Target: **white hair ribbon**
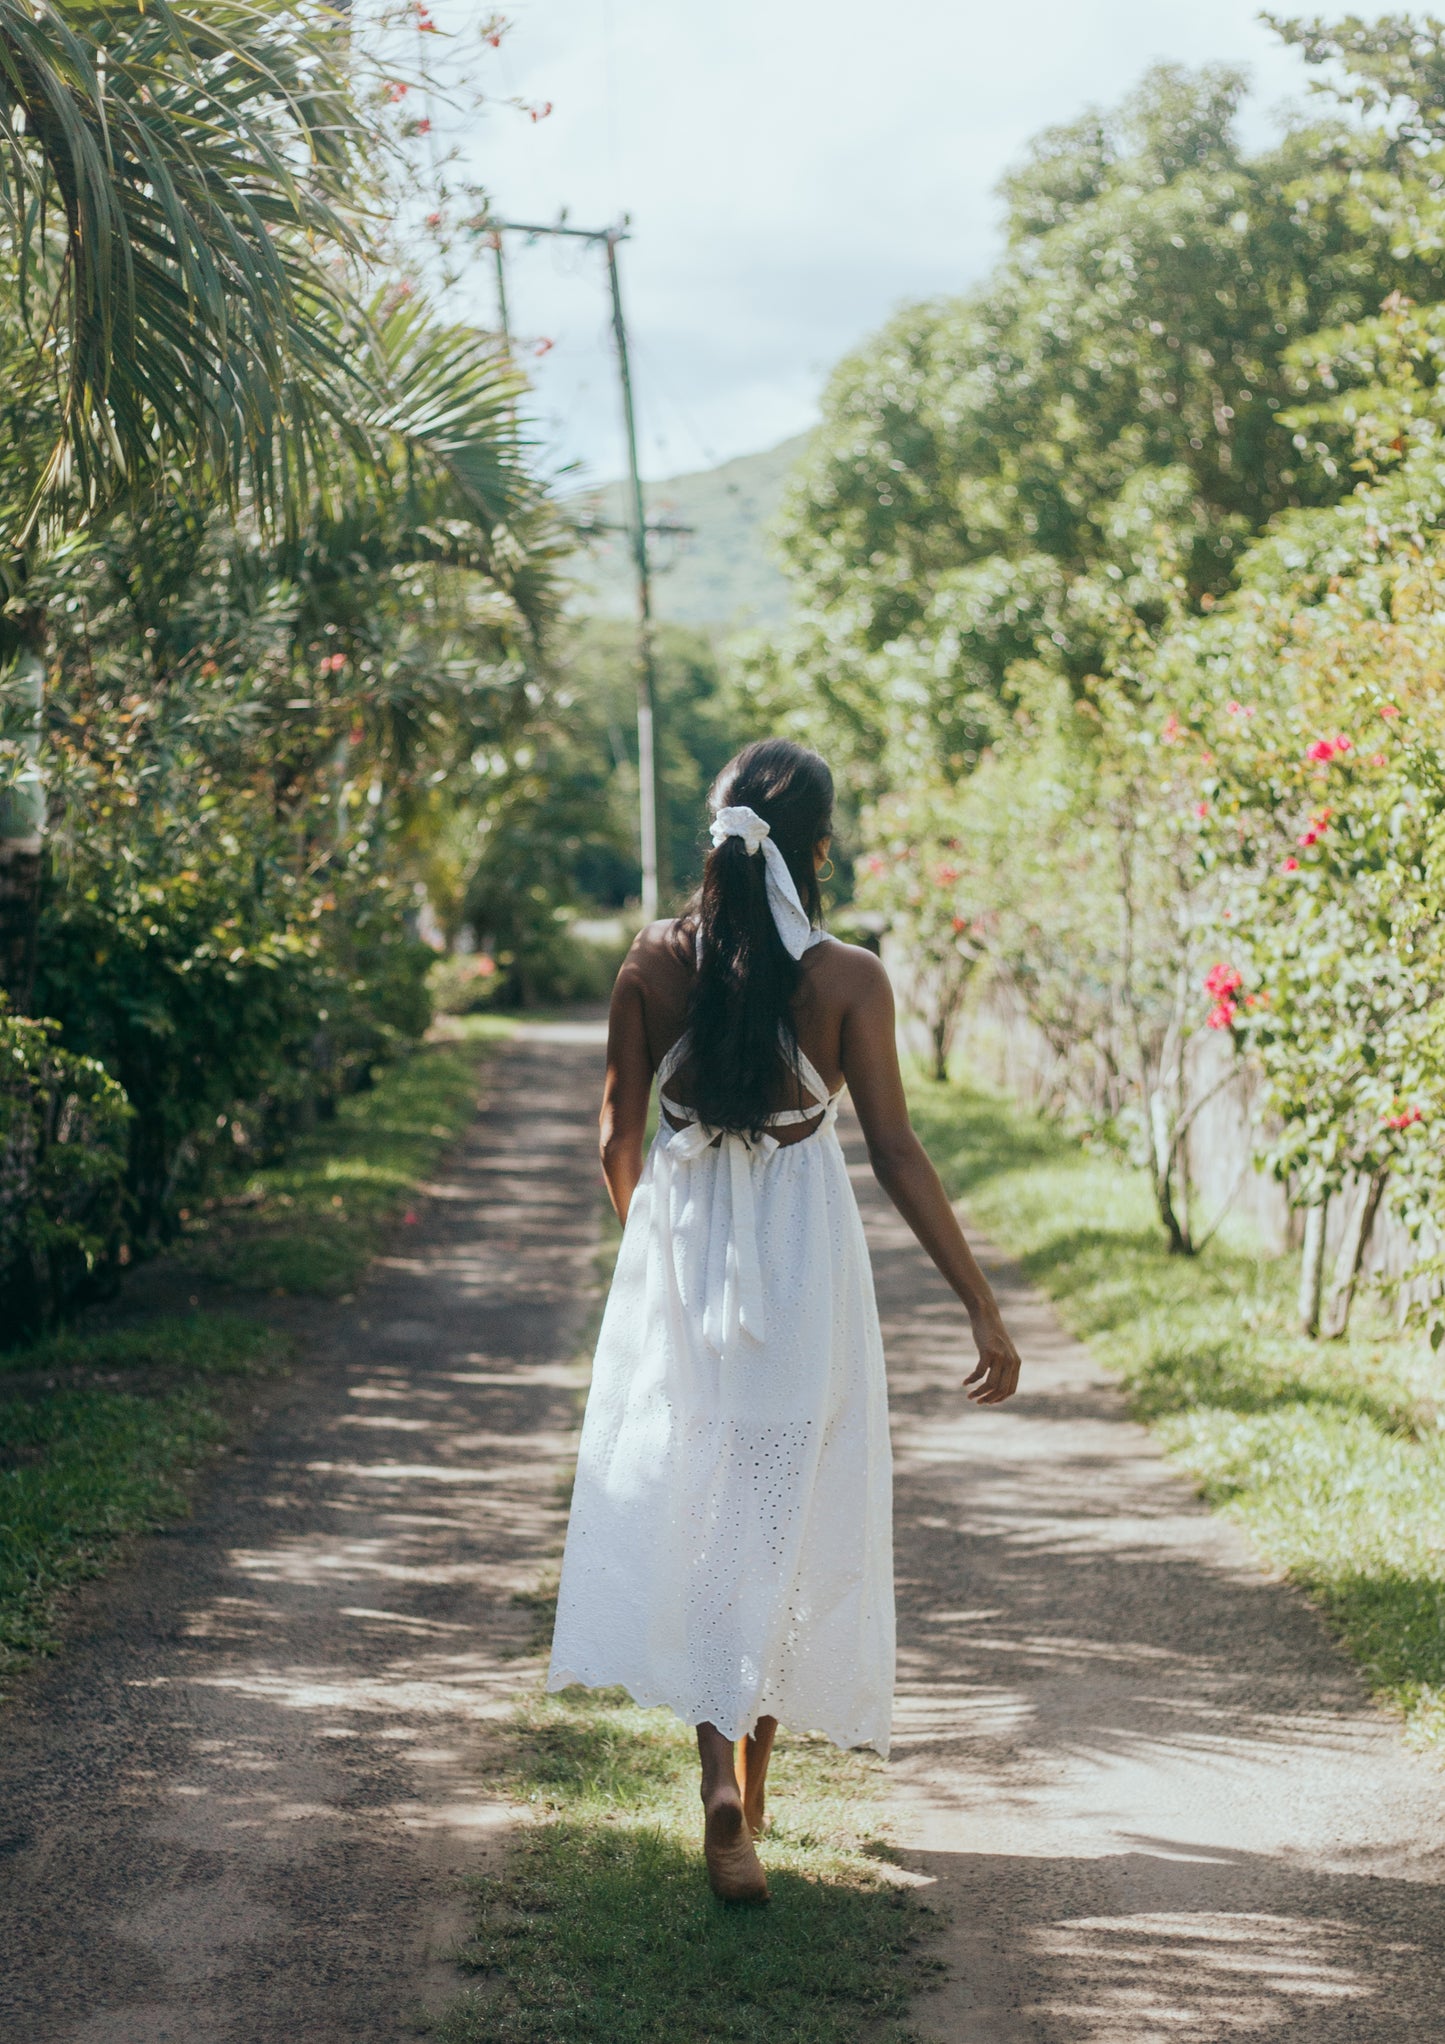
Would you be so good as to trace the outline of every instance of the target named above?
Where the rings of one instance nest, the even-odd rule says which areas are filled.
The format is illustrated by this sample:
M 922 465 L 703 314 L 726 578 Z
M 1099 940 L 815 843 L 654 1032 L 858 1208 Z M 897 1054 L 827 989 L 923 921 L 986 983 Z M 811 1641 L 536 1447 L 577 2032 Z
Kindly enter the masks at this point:
M 716 812 L 710 830 L 715 848 L 733 836 L 743 840 L 749 855 L 755 856 L 761 851 L 765 863 L 767 896 L 779 937 L 792 957 L 800 958 L 812 935 L 811 925 L 786 862 L 771 835 L 770 825 L 749 806 L 726 806 Z

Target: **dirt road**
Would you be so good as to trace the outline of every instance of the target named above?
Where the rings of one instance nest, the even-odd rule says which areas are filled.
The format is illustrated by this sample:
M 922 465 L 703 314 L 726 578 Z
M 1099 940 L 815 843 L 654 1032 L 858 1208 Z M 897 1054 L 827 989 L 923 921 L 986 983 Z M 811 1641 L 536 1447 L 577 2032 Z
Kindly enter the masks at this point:
M 557 1480 L 575 1420 L 570 1364 L 586 1310 L 596 1218 L 593 1112 L 601 1035 L 584 1026 L 528 1029 L 495 1067 L 489 1104 L 415 1232 L 350 1305 L 311 1314 L 312 1353 L 258 1439 L 229 1465 L 193 1522 L 146 1546 L 140 1567 L 90 1598 L 79 1634 L 8 1715 L 0 1781 L 0 2038 L 57 2044 L 401 2044 L 407 2010 L 453 1984 L 441 1955 L 463 1919 L 456 1874 L 483 1863 L 509 1813 L 487 1797 L 489 1725 L 535 1672 L 525 1591 L 561 1533 Z M 949 1979 L 916 2010 L 917 2033 L 953 2044 L 1445 2043 L 1445 1777 L 1404 1750 L 1301 1598 L 1261 1574 L 1226 1525 L 1204 1513 L 1124 1415 L 1117 1394 L 1014 1272 L 993 1266 L 1029 1366 L 1024 1393 L 1006 1410 L 982 1415 L 959 1398 L 962 1316 L 860 1167 L 856 1175 L 875 1254 L 896 1415 L 900 1689 L 891 1797 L 905 1865 L 941 1910 Z
M 913 2016 L 920 2036 L 959 2044 L 1200 2044 L 1279 2039 L 1302 2044 L 1439 2044 L 1445 2039 L 1445 1774 L 1407 1751 L 1301 1597 L 1263 1575 L 1232 1528 L 1204 1510 L 1124 1413 L 1119 1393 L 1006 1261 L 984 1257 L 1028 1365 L 1021 1395 L 994 1413 L 965 1409 L 958 1393 L 960 1314 L 860 1165 L 854 1174 L 873 1246 L 894 1416 L 900 1663 L 891 1787 L 896 1836 L 949 1925 L 939 1947 L 951 1977 Z
M 260 1434 L 210 1488 L 196 1519 L 146 1544 L 139 1566 L 88 1600 L 79 1633 L 6 1715 L 0 1775 L 0 2038 L 34 2044 L 396 2044 L 418 1999 L 444 1999 L 455 1978 L 440 1958 L 464 1918 L 455 1875 L 481 1862 L 498 1808 L 485 1800 L 487 1725 L 514 1693 L 534 1617 L 512 1597 L 531 1587 L 561 1528 L 558 1476 L 576 1416 L 571 1365 L 587 1308 L 598 1207 L 593 1108 L 600 1071 L 600 1027 L 529 1027 L 494 1067 L 489 1102 L 401 1253 L 383 1259 L 353 1304 L 315 1310 L 302 1330 L 310 1356 Z

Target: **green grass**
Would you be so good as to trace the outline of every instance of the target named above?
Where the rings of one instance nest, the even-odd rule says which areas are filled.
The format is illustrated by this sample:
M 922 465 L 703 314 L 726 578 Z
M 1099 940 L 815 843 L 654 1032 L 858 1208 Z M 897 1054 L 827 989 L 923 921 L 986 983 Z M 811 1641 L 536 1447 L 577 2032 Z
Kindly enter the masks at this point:
M 67 1589 L 102 1573 L 125 1537 L 174 1520 L 186 1510 L 188 1479 L 230 1431 L 227 1393 L 240 1380 L 279 1363 L 285 1347 L 267 1328 L 233 1318 L 197 1314 L 168 1317 L 120 1333 L 65 1334 L 0 1359 L 0 1677 L 25 1655 L 54 1646 L 57 1605 Z
M 249 1290 L 338 1296 L 352 1290 L 389 1224 L 419 1195 L 441 1152 L 471 1117 L 481 1059 L 514 1025 L 505 1017 L 448 1018 L 449 1040 L 427 1045 L 383 1074 L 376 1087 L 341 1102 L 335 1118 L 296 1144 L 283 1164 L 257 1172 L 241 1187 L 195 1216 L 177 1259 L 200 1277 Z
M 1167 1255 L 1142 1175 L 1084 1150 L 1047 1122 L 981 1090 L 919 1081 L 910 1088 L 916 1124 L 952 1195 L 1056 1302 L 1066 1323 L 1123 1382 L 1135 1415 L 1151 1424 L 1209 1501 L 1242 1522 L 1263 1557 L 1302 1585 L 1361 1664 L 1379 1700 L 1405 1715 L 1413 1738 L 1445 1755 L 1445 1367 L 1421 1341 L 1402 1338 L 1373 1301 L 1364 1302 L 1345 1341 L 1311 1343 L 1292 1328 L 1295 1261 L 1261 1254 L 1244 1239 L 1218 1240 L 1197 1260 Z
M 65 1595 L 78 1583 L 102 1574 L 128 1539 L 185 1515 L 197 1473 L 250 1416 L 243 1381 L 283 1366 L 287 1340 L 256 1320 L 205 1310 L 146 1314 L 111 1325 L 90 1323 L 22 1349 L 0 1352 L 0 1681 L 33 1653 L 54 1648 Z M 511 1025 L 489 1019 L 460 1026 L 453 1040 L 423 1048 L 385 1073 L 373 1090 L 344 1104 L 336 1119 L 305 1141 L 283 1166 L 256 1175 L 241 1205 L 218 1202 L 166 1261 L 189 1282 L 217 1282 L 243 1290 L 341 1292 L 355 1283 L 388 1223 L 417 1196 L 443 1150 L 472 1117 L 481 1060 Z
M 728 1907 L 711 1897 L 703 1868 L 695 1736 L 664 1711 L 641 1711 L 618 1692 L 571 1691 L 524 1705 L 511 1725 L 509 1793 L 533 1813 L 511 1844 L 504 1872 L 477 1884 L 478 1928 L 459 1958 L 480 1981 L 429 2032 L 441 2044 L 848 2044 L 900 2040 L 908 2000 L 933 1970 L 924 1948 L 932 1918 L 909 1889 L 890 1880 L 872 1804 L 879 1763 L 816 1741 L 781 1737 L 770 1774 L 774 1819 L 763 1848 L 772 1898 L 767 1909 Z

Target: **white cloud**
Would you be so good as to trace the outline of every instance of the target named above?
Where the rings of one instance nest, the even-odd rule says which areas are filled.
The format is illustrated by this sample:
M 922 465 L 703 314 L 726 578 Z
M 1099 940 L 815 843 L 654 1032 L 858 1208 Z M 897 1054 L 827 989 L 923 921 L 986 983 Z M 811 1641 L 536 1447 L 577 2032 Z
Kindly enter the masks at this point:
M 1153 61 L 1241 63 L 1253 76 L 1250 129 L 1263 136 L 1272 104 L 1303 92 L 1304 69 L 1255 18 L 1258 0 L 1018 0 L 1011 5 L 941 0 L 738 0 L 726 11 L 685 0 L 524 0 L 486 80 L 495 93 L 554 105 L 542 122 L 495 103 L 465 140 L 469 161 L 506 217 L 605 225 L 629 211 L 634 235 L 621 252 L 648 474 L 663 475 L 766 445 L 810 423 L 826 371 L 903 300 L 961 289 L 985 272 L 998 247 L 993 185 L 1038 129 L 1120 99 Z M 535 366 L 536 401 L 560 457 L 581 460 L 597 476 L 618 472 L 621 447 L 600 255 L 572 244 L 510 248 L 513 323 L 521 335 L 555 342 Z M 433 6 L 448 27 L 482 18 L 475 0 Z M 466 310 L 489 314 L 484 272 Z

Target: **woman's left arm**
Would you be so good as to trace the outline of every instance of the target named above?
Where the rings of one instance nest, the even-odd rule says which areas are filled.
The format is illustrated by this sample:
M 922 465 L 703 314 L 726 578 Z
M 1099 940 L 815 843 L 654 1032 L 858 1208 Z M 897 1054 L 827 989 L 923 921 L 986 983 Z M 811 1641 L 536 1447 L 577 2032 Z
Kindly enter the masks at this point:
M 634 945 L 616 980 L 610 1005 L 606 1076 L 600 1120 L 600 1151 L 603 1175 L 614 1210 L 624 1225 L 643 1166 L 645 1134 L 654 1069 L 646 1035 L 639 954 L 646 932 Z

